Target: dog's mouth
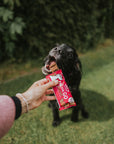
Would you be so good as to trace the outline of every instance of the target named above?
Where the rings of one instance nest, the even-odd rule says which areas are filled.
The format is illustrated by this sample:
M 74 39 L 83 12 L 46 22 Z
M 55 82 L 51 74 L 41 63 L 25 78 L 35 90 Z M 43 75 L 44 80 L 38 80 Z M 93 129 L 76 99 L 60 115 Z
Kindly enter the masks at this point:
M 46 62 L 44 67 L 42 68 L 42 72 L 46 75 L 52 73 L 52 71 L 53 67 L 57 64 L 56 61 L 55 57 L 53 56 L 49 56 L 49 58 L 47 62 Z
M 50 56 L 48 61 L 45 65 L 45 68 L 50 72 L 51 71 L 50 68 L 54 66 L 53 65 L 57 64 L 56 63 L 56 60 L 54 56 Z

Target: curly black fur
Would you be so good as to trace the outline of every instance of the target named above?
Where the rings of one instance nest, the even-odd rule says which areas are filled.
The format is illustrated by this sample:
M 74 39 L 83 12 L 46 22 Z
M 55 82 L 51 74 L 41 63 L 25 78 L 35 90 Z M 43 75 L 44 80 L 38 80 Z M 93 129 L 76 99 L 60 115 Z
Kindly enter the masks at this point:
M 72 121 L 77 122 L 78 120 L 78 114 L 80 109 L 82 114 L 82 115 L 84 118 L 88 118 L 88 111 L 87 113 L 82 102 L 80 90 L 79 88 L 82 75 L 82 66 L 77 54 L 74 48 L 72 48 L 65 44 L 61 44 L 63 45 L 58 45 L 51 50 L 48 55 L 45 59 L 45 61 L 44 59 L 45 65 L 49 65 L 50 61 L 56 61 L 57 64 L 60 70 L 61 68 L 64 75 L 66 81 L 74 99 L 77 105 L 76 107 L 73 107 L 71 118 Z M 49 107 L 50 106 L 52 108 L 53 116 L 53 126 L 56 126 L 60 124 L 60 120 L 58 108 L 57 103 L 56 101 L 50 101 Z M 46 75 L 50 73 L 44 66 L 42 69 L 42 72 Z

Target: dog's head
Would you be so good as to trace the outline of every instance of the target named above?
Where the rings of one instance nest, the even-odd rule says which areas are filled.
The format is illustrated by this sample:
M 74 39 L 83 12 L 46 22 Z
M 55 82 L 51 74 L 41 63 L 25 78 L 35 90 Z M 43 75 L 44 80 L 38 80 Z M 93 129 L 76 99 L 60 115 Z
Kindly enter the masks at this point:
M 71 74 L 74 73 L 76 74 L 77 73 L 81 75 L 81 64 L 77 54 L 74 48 L 72 48 L 69 46 L 65 44 L 60 44 L 62 45 L 57 45 L 56 47 L 52 48 L 47 56 L 44 61 L 45 65 L 46 66 L 42 67 L 42 70 L 43 74 L 47 75 L 51 73 L 50 68 L 49 70 L 49 66 L 52 62 L 56 62 L 58 67 L 60 68 L 58 69 L 62 69 L 64 75 L 68 76 L 69 74 L 73 75 Z

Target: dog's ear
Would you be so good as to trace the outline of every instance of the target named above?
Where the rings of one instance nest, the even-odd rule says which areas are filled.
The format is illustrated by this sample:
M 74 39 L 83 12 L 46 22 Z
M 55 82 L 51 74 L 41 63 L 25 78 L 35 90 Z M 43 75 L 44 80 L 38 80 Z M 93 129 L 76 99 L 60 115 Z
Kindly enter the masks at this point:
M 76 71 L 80 71 L 81 75 L 82 73 L 82 66 L 81 62 L 78 57 L 77 53 L 76 52 L 75 61 L 75 67 Z

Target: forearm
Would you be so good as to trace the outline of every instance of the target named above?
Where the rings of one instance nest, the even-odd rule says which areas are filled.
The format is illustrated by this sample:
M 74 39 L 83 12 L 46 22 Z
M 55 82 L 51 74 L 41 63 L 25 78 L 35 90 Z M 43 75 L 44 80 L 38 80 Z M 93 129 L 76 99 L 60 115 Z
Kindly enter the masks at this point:
M 12 126 L 15 119 L 15 105 L 13 100 L 8 96 L 0 96 L 0 138 L 4 136 L 9 130 Z
M 38 107 L 43 101 L 51 100 L 55 100 L 55 96 L 45 96 L 53 93 L 53 92 L 50 88 L 58 84 L 58 81 L 53 81 L 49 82 L 47 79 L 43 79 L 41 80 L 36 82 L 25 92 L 21 94 L 16 94 L 16 96 L 12 97 L 12 98 L 8 96 L 4 95 L 5 96 L 1 95 L 0 98 L 0 138 L 4 136 L 6 134 L 13 124 L 14 120 L 18 118 L 22 114 L 28 112 L 28 110 L 31 110 Z

